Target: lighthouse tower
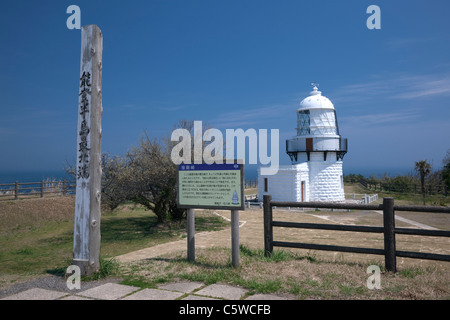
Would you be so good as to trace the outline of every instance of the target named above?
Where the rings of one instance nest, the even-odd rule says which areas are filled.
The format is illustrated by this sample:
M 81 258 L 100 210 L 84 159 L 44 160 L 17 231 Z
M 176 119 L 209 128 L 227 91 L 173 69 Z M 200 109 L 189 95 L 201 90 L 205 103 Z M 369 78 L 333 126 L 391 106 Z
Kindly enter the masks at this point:
M 292 164 L 287 166 L 281 166 L 276 174 L 264 176 L 259 173 L 258 178 L 258 191 L 260 200 L 266 194 L 271 194 L 274 201 L 344 201 L 343 168 L 343 158 L 347 151 L 347 140 L 340 137 L 336 111 L 332 102 L 319 91 L 317 85 L 313 83 L 313 89 L 308 97 L 302 100 L 297 111 L 297 135 L 290 139 L 286 140 L 286 151 L 290 158 Z

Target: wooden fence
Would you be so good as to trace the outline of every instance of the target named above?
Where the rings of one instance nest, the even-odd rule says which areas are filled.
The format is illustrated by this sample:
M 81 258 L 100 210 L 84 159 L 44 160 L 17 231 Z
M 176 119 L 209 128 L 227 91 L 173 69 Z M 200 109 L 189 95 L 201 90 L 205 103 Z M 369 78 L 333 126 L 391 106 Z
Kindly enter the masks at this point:
M 17 182 L 8 184 L 0 184 L 0 197 L 12 197 L 17 200 L 21 195 L 22 197 L 29 196 L 37 196 L 43 197 L 47 194 L 59 194 L 61 195 L 74 194 L 76 185 L 74 181 L 68 181 L 64 180 L 60 181 L 42 180 L 38 182 L 31 182 L 21 183 Z
M 286 202 L 272 201 L 271 195 L 264 195 L 263 203 L 264 213 L 264 234 L 265 256 L 271 256 L 274 246 L 308 249 L 372 254 L 385 256 L 385 266 L 388 271 L 396 272 L 396 257 L 402 257 L 433 260 L 450 261 L 450 255 L 404 251 L 396 250 L 395 234 L 403 234 L 425 236 L 429 236 L 450 237 L 450 231 L 438 230 L 427 230 L 395 227 L 395 211 L 433 212 L 442 213 L 450 213 L 450 207 L 424 206 L 406 206 L 394 205 L 394 198 L 383 198 L 383 203 L 378 205 L 313 202 Z M 277 221 L 273 221 L 272 207 L 330 208 L 335 209 L 378 210 L 383 210 L 383 227 L 369 226 L 341 225 L 327 224 L 300 223 Z M 279 241 L 273 240 L 273 227 L 281 227 L 315 229 L 345 231 L 379 233 L 384 233 L 384 249 L 365 248 L 342 246 L 300 243 Z
M 17 199 L 20 197 L 29 196 L 38 196 L 43 197 L 47 194 L 58 194 L 62 195 L 75 194 L 76 182 L 68 180 L 42 180 L 38 182 L 28 182 L 22 183 L 16 182 L 14 183 L 0 184 L 0 198 L 5 198 L 7 197 Z M 245 180 L 245 188 L 253 188 L 257 187 L 257 178 L 252 180 Z
M 359 182 L 364 188 L 374 191 L 384 192 L 394 192 L 416 194 L 422 194 L 422 189 L 420 184 L 397 184 L 393 182 L 377 182 L 364 179 L 360 179 Z M 430 195 L 437 194 L 441 194 L 448 197 L 448 190 L 447 185 L 442 184 L 433 185 L 429 184 L 425 186 L 426 194 Z
M 245 188 L 256 188 L 258 185 L 258 180 L 256 179 L 251 179 L 249 180 L 245 180 Z

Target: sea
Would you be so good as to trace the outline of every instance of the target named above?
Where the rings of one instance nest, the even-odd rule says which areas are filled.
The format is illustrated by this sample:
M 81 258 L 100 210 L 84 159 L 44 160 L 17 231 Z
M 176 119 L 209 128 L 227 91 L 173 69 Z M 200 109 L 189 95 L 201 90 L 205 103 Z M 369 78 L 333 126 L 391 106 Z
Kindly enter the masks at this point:
M 18 171 L 4 172 L 0 172 L 0 184 L 8 184 L 17 182 L 21 183 L 36 182 L 51 180 L 74 180 L 74 178 L 68 174 L 63 170 L 44 170 L 40 171 Z
M 40 171 L 37 170 L 33 171 L 22 171 L 0 172 L 0 184 L 6 184 L 18 182 L 20 183 L 31 182 L 37 182 L 49 180 L 74 180 L 74 177 L 66 173 L 65 170 L 42 170 Z M 412 170 L 409 168 L 348 168 L 344 167 L 344 175 L 352 174 L 360 174 L 366 177 L 374 176 L 378 177 L 382 177 L 385 175 L 393 177 L 400 175 L 412 174 Z M 258 165 L 246 165 L 244 169 L 245 175 L 245 180 L 253 180 L 258 178 Z

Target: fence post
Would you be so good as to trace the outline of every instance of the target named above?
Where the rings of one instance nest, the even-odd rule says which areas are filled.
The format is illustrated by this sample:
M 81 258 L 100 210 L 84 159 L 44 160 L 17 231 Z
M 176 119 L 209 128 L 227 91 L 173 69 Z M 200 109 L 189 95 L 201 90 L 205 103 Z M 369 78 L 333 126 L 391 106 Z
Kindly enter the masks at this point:
M 233 267 L 238 267 L 240 263 L 240 257 L 239 236 L 239 210 L 231 210 L 231 231 L 232 263 Z
M 19 189 L 18 181 L 16 181 L 15 184 L 15 200 L 19 199 L 18 198 L 18 187 Z
M 265 195 L 264 194 L 263 199 L 264 225 L 264 238 L 265 256 L 267 257 L 271 255 L 273 251 L 273 242 L 272 244 L 273 238 L 272 215 L 272 207 L 270 203 L 272 199 L 272 195 Z
M 40 193 L 40 194 L 41 199 L 44 195 L 44 182 L 45 181 L 41 180 L 40 187 L 41 188 Z
M 388 197 L 383 199 L 383 214 L 384 236 L 384 242 L 385 262 L 385 266 L 387 270 L 396 273 L 396 255 L 395 232 L 395 223 L 394 202 L 394 198 Z
M 195 260 L 195 209 L 191 208 L 187 210 L 187 257 L 189 261 L 194 262 Z

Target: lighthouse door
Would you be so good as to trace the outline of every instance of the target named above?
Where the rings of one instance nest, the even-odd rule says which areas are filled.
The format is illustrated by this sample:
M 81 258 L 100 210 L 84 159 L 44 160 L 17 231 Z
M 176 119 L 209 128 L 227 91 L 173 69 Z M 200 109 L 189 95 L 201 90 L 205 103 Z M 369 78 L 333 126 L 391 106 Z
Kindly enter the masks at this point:
M 313 151 L 313 139 L 311 138 L 306 138 L 306 151 Z

